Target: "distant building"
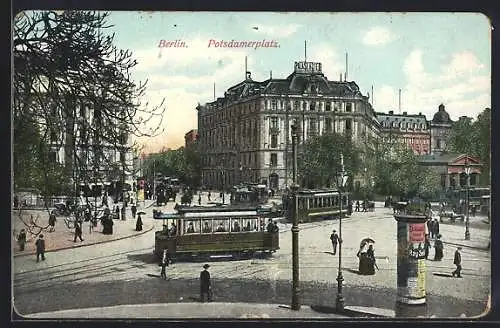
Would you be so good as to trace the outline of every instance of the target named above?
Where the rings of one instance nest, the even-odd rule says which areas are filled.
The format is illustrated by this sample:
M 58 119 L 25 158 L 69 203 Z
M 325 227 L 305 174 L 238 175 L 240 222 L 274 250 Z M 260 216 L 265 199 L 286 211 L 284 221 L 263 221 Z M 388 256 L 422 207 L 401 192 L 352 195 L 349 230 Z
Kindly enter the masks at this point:
M 441 187 L 443 191 L 451 189 L 464 188 L 466 187 L 466 176 L 465 171 L 466 165 L 470 166 L 471 170 L 469 182 L 471 187 L 473 187 L 479 184 L 479 176 L 481 172 L 482 165 L 477 158 L 464 154 L 440 153 L 442 154 L 435 154 L 420 156 L 419 159 L 419 164 L 431 168 L 435 173 L 439 175 Z
M 425 116 L 420 113 L 417 115 L 409 115 L 406 111 L 401 114 L 395 114 L 390 110 L 388 114 L 380 113 L 376 113 L 377 120 L 380 122 L 380 136 L 383 142 L 398 142 L 403 143 L 413 150 L 416 155 L 430 154 L 430 130 Z
M 198 137 L 198 131 L 197 129 L 193 129 L 191 130 L 185 134 L 184 138 L 185 140 L 185 147 L 187 148 L 195 144 L 196 144 Z
M 245 80 L 230 88 L 224 93 L 224 97 L 197 107 L 198 113 L 198 130 L 203 169 L 202 174 L 202 183 L 209 187 L 226 189 L 242 181 L 247 181 L 263 183 L 276 190 L 286 188 L 291 182 L 292 167 L 291 154 L 291 125 L 295 123 L 299 130 L 299 141 L 303 142 L 309 138 L 330 132 L 350 135 L 354 141 L 364 145 L 367 138 L 378 138 L 379 125 L 367 96 L 362 95 L 357 84 L 352 81 L 346 81 L 341 78 L 337 81 L 328 80 L 322 72 L 321 63 L 303 62 L 295 62 L 294 71 L 286 78 L 270 78 L 261 82 L 252 80 L 250 72 L 246 72 Z
M 446 148 L 446 141 L 453 122 L 450 118 L 449 114 L 447 113 L 443 104 L 440 104 L 438 110 L 435 114 L 433 118 L 429 123 L 430 127 L 431 153 L 436 154 L 441 154 Z

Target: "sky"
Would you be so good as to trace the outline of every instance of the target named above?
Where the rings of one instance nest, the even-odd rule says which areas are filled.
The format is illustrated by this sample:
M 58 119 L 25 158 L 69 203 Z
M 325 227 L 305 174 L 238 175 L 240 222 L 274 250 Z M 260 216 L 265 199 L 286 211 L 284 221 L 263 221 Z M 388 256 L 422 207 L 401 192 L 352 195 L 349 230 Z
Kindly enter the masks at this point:
M 444 104 L 451 118 L 455 120 L 464 115 L 474 118 L 491 103 L 491 25 L 486 15 L 471 13 L 321 13 L 197 12 L 120 12 L 111 12 L 108 22 L 114 26 L 108 31 L 115 33 L 114 43 L 118 48 L 131 50 L 138 63 L 132 73 L 136 81 L 149 81 L 144 101 L 151 106 L 160 103 L 164 98 L 166 110 L 162 125 L 164 132 L 154 138 L 138 140 L 146 153 L 159 151 L 166 148 L 176 149 L 184 144 L 184 134 L 197 127 L 197 105 L 212 101 L 215 82 L 216 97 L 222 97 L 227 89 L 243 80 L 245 75 L 245 57 L 253 80 L 262 81 L 268 79 L 272 70 L 272 78 L 285 78 L 293 72 L 294 62 L 304 60 L 322 63 L 323 72 L 329 80 L 338 80 L 346 70 L 346 53 L 348 53 L 348 80 L 356 82 L 364 95 L 370 94 L 370 101 L 377 112 L 398 111 L 399 92 L 401 88 L 401 112 L 406 111 L 410 114 L 423 113 L 430 120 L 440 104 Z M 276 47 L 241 48 L 215 47 L 213 42 L 232 41 L 272 41 Z M 177 41 L 177 46 L 165 47 L 167 41 Z M 307 41 L 306 55 L 303 41 Z

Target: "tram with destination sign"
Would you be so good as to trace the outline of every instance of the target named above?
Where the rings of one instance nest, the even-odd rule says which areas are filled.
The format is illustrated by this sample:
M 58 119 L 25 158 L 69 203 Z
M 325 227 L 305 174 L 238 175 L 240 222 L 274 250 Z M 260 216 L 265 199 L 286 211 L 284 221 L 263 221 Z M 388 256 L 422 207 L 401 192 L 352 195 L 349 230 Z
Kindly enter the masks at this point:
M 219 206 L 211 207 L 178 207 L 176 212 L 168 213 L 154 212 L 154 219 L 163 221 L 163 230 L 155 232 L 155 245 L 154 254 L 159 260 L 164 249 L 168 250 L 170 256 L 175 259 L 201 259 L 217 255 L 228 256 L 235 258 L 249 257 L 259 253 L 271 254 L 279 249 L 279 233 L 275 231 L 269 233 L 266 227 L 267 221 L 257 210 L 232 208 Z
M 344 193 L 340 194 L 338 190 L 330 189 L 326 189 L 322 190 L 301 190 L 297 192 L 298 204 L 298 213 L 299 223 L 309 222 L 328 219 L 333 219 L 340 216 L 344 217 L 350 215 L 349 198 L 349 193 Z M 290 193 L 283 196 L 283 207 L 287 219 L 291 221 L 293 208 L 293 195 Z M 340 197 L 342 197 L 342 210 L 341 207 L 341 201 Z

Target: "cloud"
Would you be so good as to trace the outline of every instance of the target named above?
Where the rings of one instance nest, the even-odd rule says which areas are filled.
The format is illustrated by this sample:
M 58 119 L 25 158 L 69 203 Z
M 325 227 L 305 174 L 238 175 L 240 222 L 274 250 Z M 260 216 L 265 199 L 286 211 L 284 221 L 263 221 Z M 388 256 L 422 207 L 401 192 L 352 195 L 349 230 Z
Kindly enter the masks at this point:
M 455 120 L 464 115 L 470 115 L 491 106 L 491 77 L 484 72 L 485 65 L 480 62 L 472 52 L 459 52 L 451 55 L 448 62 L 435 73 L 427 72 L 423 61 L 423 50 L 415 49 L 405 59 L 402 67 L 406 80 L 406 84 L 402 86 L 401 109 L 410 113 L 417 113 L 421 112 L 431 120 L 439 105 L 443 102 L 451 118 Z M 375 108 L 379 111 L 398 110 L 398 87 L 384 85 L 375 90 Z
M 257 33 L 261 33 L 269 37 L 280 38 L 285 38 L 290 36 L 296 33 L 301 26 L 302 25 L 296 24 L 274 25 L 252 24 L 250 27 Z
M 365 32 L 363 38 L 362 37 L 362 42 L 367 45 L 375 45 L 384 44 L 389 42 L 392 41 L 392 37 L 390 32 L 387 28 L 381 27 L 372 27 L 372 28 Z
M 330 44 L 324 43 L 319 43 L 321 44 L 316 44 L 310 47 L 308 51 L 308 61 L 318 62 L 322 63 L 322 67 L 323 73 L 327 76 L 329 80 L 338 80 L 340 73 L 345 71 L 343 60 L 344 59 L 340 58 L 337 52 Z
M 166 101 L 166 110 L 162 126 L 165 131 L 157 137 L 148 139 L 144 138 L 137 140 L 145 145 L 145 151 L 150 152 L 158 151 L 164 148 L 177 148 L 184 145 L 184 134 L 197 127 L 197 113 L 196 109 L 197 104 L 213 100 L 213 84 L 216 83 L 216 97 L 221 97 L 228 87 L 242 81 L 244 76 L 244 59 L 246 54 L 245 49 L 234 49 L 208 48 L 208 40 L 200 36 L 186 43 L 190 45 L 187 52 L 185 48 L 168 48 L 164 49 L 154 48 L 144 49 L 134 52 L 134 56 L 138 61 L 137 70 L 133 73 L 136 79 L 147 76 L 148 81 L 147 90 L 145 97 L 150 104 L 159 104 L 164 97 Z M 194 74 L 190 76 L 185 74 L 195 65 L 201 67 L 212 67 L 204 74 Z M 149 125 L 158 124 L 159 117 L 149 123 Z M 248 65 L 252 65 L 252 57 L 248 57 Z M 160 50 L 161 56 L 157 56 Z

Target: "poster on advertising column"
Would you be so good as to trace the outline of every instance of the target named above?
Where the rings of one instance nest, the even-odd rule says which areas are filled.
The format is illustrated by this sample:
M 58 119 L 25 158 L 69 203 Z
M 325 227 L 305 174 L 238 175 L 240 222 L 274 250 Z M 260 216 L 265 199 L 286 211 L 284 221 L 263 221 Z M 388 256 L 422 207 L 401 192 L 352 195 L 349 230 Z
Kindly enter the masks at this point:
M 137 196 L 137 200 L 140 201 L 144 201 L 144 189 L 140 189 L 139 191 L 138 189 Z
M 412 302 L 413 303 L 425 302 L 425 258 L 424 241 L 425 243 L 425 223 L 413 223 L 408 225 L 408 260 L 409 264 L 408 269 L 408 279 L 412 279 L 411 289 L 408 283 L 408 295 Z

